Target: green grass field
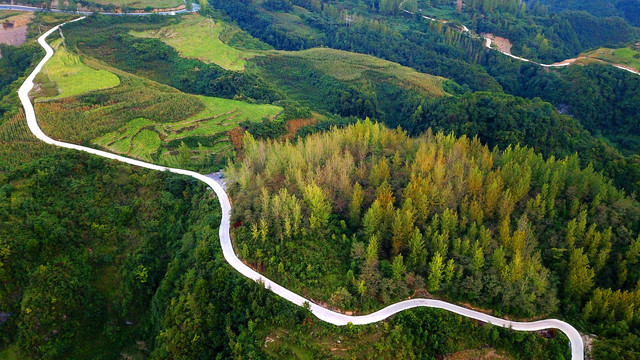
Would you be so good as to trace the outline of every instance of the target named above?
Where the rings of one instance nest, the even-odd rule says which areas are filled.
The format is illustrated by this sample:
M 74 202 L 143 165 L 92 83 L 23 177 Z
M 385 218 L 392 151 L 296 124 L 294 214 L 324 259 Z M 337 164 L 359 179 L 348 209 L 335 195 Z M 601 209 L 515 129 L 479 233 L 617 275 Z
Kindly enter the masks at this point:
M 186 15 L 179 23 L 158 29 L 140 32 L 131 32 L 133 36 L 148 38 L 157 38 L 176 49 L 182 57 L 195 58 L 208 63 L 214 63 L 225 69 L 236 71 L 242 71 L 246 64 L 246 60 L 256 55 L 258 51 L 252 50 L 238 49 L 227 44 L 240 30 L 217 19 L 208 19 L 198 15 Z
M 163 9 L 174 8 L 180 6 L 184 4 L 184 2 L 180 0 L 91 0 L 92 4 L 93 3 L 104 5 L 112 5 L 118 7 L 128 7 L 136 9 L 143 9 L 149 7 L 156 9 Z
M 445 95 L 442 86 L 445 78 L 435 76 L 418 72 L 411 68 L 392 62 L 367 55 L 325 48 L 316 48 L 297 52 L 280 52 L 281 55 L 297 58 L 325 74 L 344 82 L 363 83 L 367 77 L 382 77 L 400 87 L 418 92 L 423 95 L 437 97 Z
M 583 56 L 616 64 L 625 65 L 640 71 L 640 50 L 635 50 L 628 47 L 616 49 L 605 48 L 601 48 L 591 52 L 584 54 Z
M 270 105 L 256 105 L 233 100 L 198 96 L 198 98 L 205 106 L 204 110 L 196 115 L 181 121 L 161 123 L 142 118 L 133 119 L 119 129 L 94 139 L 92 143 L 114 152 L 170 166 L 178 166 L 177 146 L 183 141 L 193 143 L 191 152 L 197 159 L 208 155 L 224 153 L 232 148 L 225 134 L 244 120 L 258 121 L 265 117 L 273 118 L 282 111 L 281 107 Z
M 230 130 L 243 120 L 258 121 L 265 117 L 272 118 L 283 110 L 282 108 L 272 105 L 255 105 L 237 101 L 211 97 L 199 96 L 200 100 L 205 104 L 205 110 L 197 115 L 181 122 L 165 125 L 164 128 L 168 133 L 167 140 L 173 140 L 191 136 L 206 136 L 217 132 Z
M 84 64 L 78 55 L 67 52 L 60 39 L 55 41 L 52 45 L 56 52 L 43 69 L 43 74 L 57 86 L 57 95 L 50 97 L 45 97 L 44 100 L 48 100 L 74 96 L 97 90 L 110 88 L 118 86 L 121 83 L 117 75 L 103 69 L 94 69 Z

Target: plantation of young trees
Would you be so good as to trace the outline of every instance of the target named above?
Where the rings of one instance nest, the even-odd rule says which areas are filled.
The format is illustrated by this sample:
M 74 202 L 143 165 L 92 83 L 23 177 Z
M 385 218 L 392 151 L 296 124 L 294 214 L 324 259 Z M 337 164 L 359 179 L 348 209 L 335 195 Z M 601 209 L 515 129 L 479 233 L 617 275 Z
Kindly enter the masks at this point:
M 401 129 L 391 130 L 367 120 L 338 130 L 312 135 L 296 143 L 259 142 L 247 134 L 244 140 L 244 158 L 228 168 L 230 190 L 233 200 L 233 235 L 237 251 L 246 262 L 287 287 L 342 310 L 370 311 L 392 301 L 429 294 L 442 298 L 465 301 L 494 310 L 498 314 L 533 317 L 555 314 L 596 322 L 608 316 L 636 329 L 640 321 L 639 256 L 638 222 L 640 218 L 639 205 L 611 185 L 610 181 L 589 167 L 581 169 L 577 157 L 544 159 L 532 150 L 518 146 L 491 150 L 476 139 L 430 132 L 418 138 L 409 138 Z M 617 301 L 606 301 L 613 292 Z

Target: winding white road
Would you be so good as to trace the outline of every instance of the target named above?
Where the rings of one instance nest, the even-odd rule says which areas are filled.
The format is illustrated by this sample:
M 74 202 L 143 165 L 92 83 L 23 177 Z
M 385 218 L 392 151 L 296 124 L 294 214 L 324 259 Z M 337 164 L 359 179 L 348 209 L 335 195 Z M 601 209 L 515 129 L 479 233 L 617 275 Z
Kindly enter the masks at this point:
M 497 48 L 492 47 L 492 39 L 486 36 L 473 34 L 465 25 L 460 25 L 463 33 L 468 33 L 472 36 L 482 37 L 485 41 L 485 47 L 491 50 L 494 50 L 499 52 L 514 59 L 522 61 L 527 62 L 548 68 L 559 67 L 565 67 L 574 63 L 574 59 L 568 59 L 557 63 L 551 64 L 547 64 L 539 63 L 529 59 L 517 56 L 507 52 L 501 50 Z M 635 70 L 628 67 L 623 66 L 613 63 L 605 62 L 608 64 L 619 69 L 627 71 L 640 76 L 640 71 Z M 423 15 L 423 18 L 431 21 L 435 21 L 438 19 L 433 18 Z M 415 14 L 409 10 L 403 9 L 404 12 L 411 15 Z M 401 8 L 406 0 L 400 4 L 400 8 Z M 442 20 L 446 23 L 448 20 Z
M 222 210 L 222 219 L 219 230 L 219 235 L 224 257 L 231 266 L 243 275 L 257 282 L 263 283 L 265 287 L 278 295 L 299 306 L 308 305 L 312 313 L 319 319 L 335 325 L 343 326 L 351 323 L 355 325 L 368 324 L 383 320 L 401 311 L 418 307 L 427 307 L 443 309 L 470 318 L 519 331 L 534 331 L 546 329 L 557 329 L 566 334 L 570 341 L 573 360 L 584 360 L 584 345 L 579 332 L 568 323 L 555 319 L 550 319 L 531 322 L 515 322 L 495 317 L 459 306 L 438 300 L 424 299 L 415 299 L 399 302 L 371 314 L 360 316 L 350 316 L 330 310 L 314 303 L 274 282 L 255 271 L 241 261 L 235 254 L 229 232 L 231 207 L 229 199 L 223 187 L 213 179 L 201 174 L 187 170 L 165 167 L 129 158 L 103 151 L 55 140 L 47 136 L 38 125 L 33 105 L 28 96 L 34 85 L 34 78 L 42 69 L 44 65 L 53 55 L 54 51 L 46 42 L 46 38 L 64 24 L 51 29 L 38 38 L 38 42 L 46 50 L 46 55 L 27 78 L 18 91 L 20 100 L 23 104 L 29 129 L 38 139 L 55 146 L 82 151 L 95 155 L 129 164 L 154 170 L 171 172 L 192 177 L 205 183 L 213 189 L 218 197 Z M 70 21 L 72 22 L 83 19 L 84 17 Z

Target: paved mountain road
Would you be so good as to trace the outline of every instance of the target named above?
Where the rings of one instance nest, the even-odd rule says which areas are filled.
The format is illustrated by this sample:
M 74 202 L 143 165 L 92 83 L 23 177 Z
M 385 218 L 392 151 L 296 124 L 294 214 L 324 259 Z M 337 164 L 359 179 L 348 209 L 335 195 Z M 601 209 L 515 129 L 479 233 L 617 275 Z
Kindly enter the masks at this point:
M 255 271 L 241 261 L 235 254 L 229 232 L 231 207 L 229 199 L 223 187 L 214 178 L 191 171 L 161 166 L 125 157 L 100 150 L 54 140 L 46 135 L 38 125 L 33 105 L 28 96 L 34 85 L 34 78 L 42 69 L 44 65 L 53 55 L 54 51 L 46 42 L 46 38 L 64 24 L 51 29 L 38 38 L 38 42 L 46 50 L 46 55 L 27 78 L 18 91 L 19 98 L 23 105 L 29 129 L 38 139 L 55 146 L 82 151 L 95 155 L 152 170 L 165 171 L 192 177 L 205 183 L 217 194 L 222 210 L 222 218 L 219 230 L 219 236 L 224 257 L 231 266 L 243 275 L 257 282 L 262 282 L 267 289 L 299 306 L 308 305 L 312 313 L 321 320 L 341 326 L 351 323 L 355 325 L 368 324 L 383 320 L 399 312 L 416 307 L 427 307 L 443 309 L 464 316 L 484 322 L 521 331 L 534 331 L 555 328 L 566 334 L 570 341 L 573 360 L 584 360 L 584 348 L 582 339 L 578 331 L 569 324 L 560 320 L 550 319 L 531 322 L 516 322 L 498 318 L 476 311 L 438 300 L 424 299 L 413 299 L 396 303 L 371 314 L 359 316 L 350 316 L 330 310 L 314 303 L 274 282 Z M 71 21 L 72 22 L 83 19 L 84 17 Z
M 470 30 L 464 25 L 460 25 L 462 32 L 468 33 L 472 36 L 476 36 L 481 37 L 485 40 L 485 47 L 491 50 L 494 50 L 499 52 L 514 59 L 525 62 L 536 64 L 540 66 L 548 68 L 557 67 L 565 67 L 571 65 L 576 59 L 567 59 L 563 61 L 552 64 L 547 64 L 539 63 L 529 59 L 517 56 L 507 52 L 501 50 L 497 48 L 492 47 L 492 42 L 491 38 L 482 35 L 478 35 L 472 34 Z M 615 63 L 604 62 L 619 69 L 627 71 L 640 76 L 640 71 L 635 70 Z M 423 15 L 423 18 L 431 21 L 435 21 L 438 19 L 433 18 Z M 413 12 L 403 9 L 404 12 L 411 15 L 415 15 Z M 400 4 L 400 8 L 401 8 L 406 0 Z M 445 23 L 449 22 L 446 20 L 441 20 Z

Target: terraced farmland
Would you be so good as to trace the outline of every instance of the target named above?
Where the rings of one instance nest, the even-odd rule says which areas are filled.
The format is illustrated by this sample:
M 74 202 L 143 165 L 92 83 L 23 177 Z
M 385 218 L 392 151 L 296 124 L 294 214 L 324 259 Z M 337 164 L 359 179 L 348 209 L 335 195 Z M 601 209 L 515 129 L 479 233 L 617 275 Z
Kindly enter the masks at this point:
M 258 121 L 265 117 L 273 118 L 282 111 L 281 107 L 270 105 L 257 105 L 231 100 L 198 96 L 205 107 L 203 111 L 182 121 L 162 123 L 143 118 L 135 118 L 117 130 L 94 139 L 93 143 L 111 151 L 149 161 L 153 161 L 166 165 L 175 166 L 179 164 L 179 149 L 183 142 L 188 149 L 190 162 L 200 163 L 206 156 L 231 155 L 232 147 L 225 133 L 244 121 Z
M 182 57 L 195 58 L 208 63 L 214 63 L 227 70 L 240 71 L 244 69 L 247 59 L 251 58 L 260 53 L 260 49 L 269 49 L 268 45 L 263 44 L 246 33 L 218 19 L 210 19 L 197 15 L 187 15 L 180 22 L 157 30 L 151 30 L 139 32 L 131 31 L 132 35 L 145 38 L 157 38 L 176 49 Z M 234 43 L 235 47 L 230 45 Z
M 104 69 L 95 69 L 85 65 L 78 55 L 68 52 L 62 43 L 62 39 L 58 39 L 52 45 L 56 52 L 52 58 L 43 69 L 43 76 L 38 78 L 44 85 L 44 91 L 35 94 L 44 97 L 40 100 L 48 100 L 74 96 L 97 90 L 110 88 L 118 86 L 120 83 L 118 76 Z

